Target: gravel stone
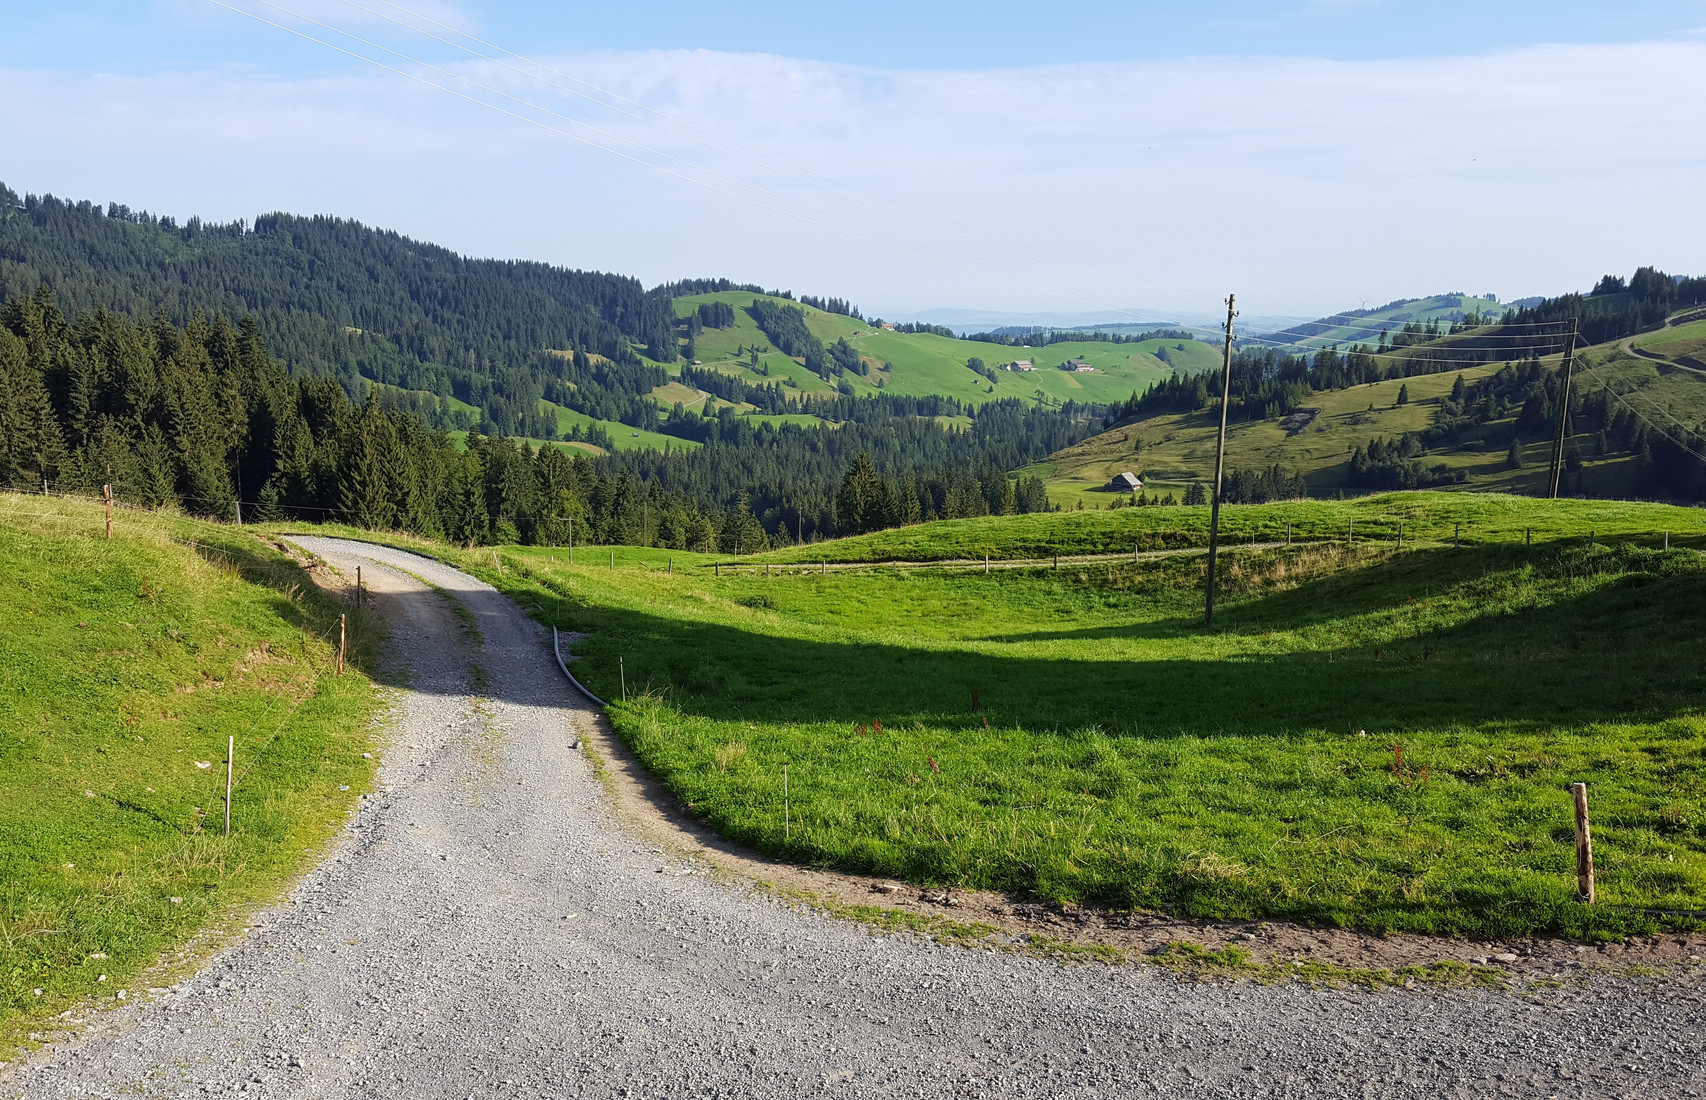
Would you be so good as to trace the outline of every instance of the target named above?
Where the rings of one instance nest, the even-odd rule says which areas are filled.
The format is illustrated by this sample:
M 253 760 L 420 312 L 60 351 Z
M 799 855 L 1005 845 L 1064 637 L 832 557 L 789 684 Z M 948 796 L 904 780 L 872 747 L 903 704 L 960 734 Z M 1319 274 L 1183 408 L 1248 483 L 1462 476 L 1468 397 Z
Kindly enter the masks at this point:
M 624 831 L 577 742 L 598 718 L 555 668 L 548 635 L 493 589 L 425 557 L 360 543 L 301 537 L 298 542 L 351 576 L 358 559 L 394 629 L 389 678 L 401 691 L 375 791 L 352 817 L 342 845 L 198 975 L 90 1018 L 88 1028 L 0 1072 L 0 1097 L 239 1096 L 258 1098 L 757 1097 L 1268 1097 L 1701 1096 L 1699 977 L 1581 983 L 1526 993 L 1395 991 L 1377 994 L 1234 982 L 1191 984 L 1148 966 L 1077 966 L 887 934 L 785 905 L 728 878 L 699 874 Z M 443 601 L 409 573 L 455 594 L 475 616 L 484 645 L 468 637 Z

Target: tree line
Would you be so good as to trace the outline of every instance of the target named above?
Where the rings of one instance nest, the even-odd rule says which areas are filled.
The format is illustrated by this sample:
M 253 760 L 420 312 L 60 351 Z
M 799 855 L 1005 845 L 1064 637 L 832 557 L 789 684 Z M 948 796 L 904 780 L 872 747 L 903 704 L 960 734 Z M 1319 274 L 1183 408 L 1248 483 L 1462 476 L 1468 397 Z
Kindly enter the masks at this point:
M 161 312 L 182 327 L 196 314 L 252 318 L 269 351 L 295 373 L 332 375 L 354 396 L 372 383 L 473 404 L 486 430 L 539 436 L 552 426 L 538 420 L 537 399 L 568 360 L 541 355 L 544 349 L 558 349 L 621 364 L 638 364 L 641 350 L 654 359 L 676 357 L 670 289 L 646 290 L 635 278 L 524 262 L 469 259 L 443 248 L 343 219 L 270 214 L 249 223 L 208 224 L 192 218 L 184 224 L 126 208 L 16 193 L 0 184 L 0 299 L 31 294 L 44 283 L 52 286 L 62 307 L 76 315 L 102 308 L 145 322 Z M 441 416 L 439 427 L 468 427 Z
M 0 484 L 15 490 L 92 491 L 111 483 L 122 501 L 222 518 L 340 520 L 375 529 L 397 529 L 463 542 L 562 543 L 576 530 L 579 540 L 732 550 L 892 523 L 1046 507 L 1040 486 L 1004 474 L 1088 434 L 1090 420 L 1001 401 L 974 410 L 967 430 L 950 429 L 928 415 L 894 415 L 902 408 L 959 408 L 925 399 L 832 399 L 844 419 L 839 427 L 759 424 L 731 416 L 705 418 L 707 446 L 692 452 L 628 451 L 597 457 L 583 450 L 469 434 L 464 447 L 373 390 L 356 403 L 333 376 L 294 375 L 268 352 L 256 322 L 196 316 L 180 327 L 163 314 L 143 323 L 101 308 L 68 320 L 46 288 L 0 303 Z M 885 482 L 890 503 L 841 515 L 837 491 L 861 454 Z

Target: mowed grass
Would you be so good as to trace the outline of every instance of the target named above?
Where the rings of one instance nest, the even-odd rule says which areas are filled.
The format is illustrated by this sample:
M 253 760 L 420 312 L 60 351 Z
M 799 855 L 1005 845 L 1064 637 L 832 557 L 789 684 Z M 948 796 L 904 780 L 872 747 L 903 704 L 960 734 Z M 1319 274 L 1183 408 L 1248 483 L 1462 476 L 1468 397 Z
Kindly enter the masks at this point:
M 501 577 L 476 553 L 465 564 L 539 606 L 546 621 L 589 635 L 576 645 L 575 673 L 610 701 L 613 727 L 691 811 L 743 845 L 802 863 L 935 884 L 1207 917 L 1292 919 L 1375 929 L 1482 935 L 1552 932 L 1592 938 L 1690 922 L 1650 911 L 1706 909 L 1706 673 L 1697 658 L 1698 624 L 1706 610 L 1706 568 L 1695 550 L 1567 542 L 1397 549 L 1392 544 L 1228 551 L 1216 628 L 1202 628 L 1200 556 L 1051 570 L 787 570 L 714 576 L 695 555 L 636 554 L 572 566 L 544 549 L 508 549 Z M 1576 901 L 1569 783 L 1591 788 L 1601 898 L 1592 908 Z
M 1506 544 L 1615 538 L 1662 546 L 1667 531 L 1672 545 L 1706 546 L 1706 514 L 1697 508 L 1601 500 L 1544 500 L 1503 494 L 1430 491 L 1384 494 L 1341 501 L 1307 501 L 1221 507 L 1222 545 L 1312 540 L 1345 540 L 1418 543 Z M 989 558 L 994 561 L 1050 558 L 1054 555 L 1121 554 L 1207 546 L 1211 510 L 1206 506 L 1173 506 L 980 517 L 916 525 L 774 551 L 741 560 L 778 563 L 853 562 L 933 562 Z
M 281 551 L 233 528 L 121 510 L 111 542 L 101 537 L 101 509 L 86 502 L 0 494 L 0 605 L 10 626 L 0 640 L 0 1050 L 25 1042 L 45 1018 L 91 998 L 113 1002 L 122 989 L 135 997 L 143 972 L 196 934 L 271 896 L 310 861 L 368 783 L 370 726 L 379 692 L 354 664 L 341 679 L 334 674 L 337 611 Z M 222 836 L 226 737 L 236 736 L 232 836 Z M 377 626 L 359 615 L 353 630 L 356 663 L 365 658 Z

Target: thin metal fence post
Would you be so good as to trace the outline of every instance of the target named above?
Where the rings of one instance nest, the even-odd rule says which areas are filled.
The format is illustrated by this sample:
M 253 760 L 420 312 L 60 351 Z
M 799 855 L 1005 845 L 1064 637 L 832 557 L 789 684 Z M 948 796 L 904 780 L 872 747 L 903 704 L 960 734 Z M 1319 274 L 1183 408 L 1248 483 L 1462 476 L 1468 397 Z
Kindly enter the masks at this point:
M 225 797 L 225 817 L 224 834 L 227 838 L 230 834 L 231 822 L 231 805 L 233 777 L 234 735 L 228 735 L 227 771 Z

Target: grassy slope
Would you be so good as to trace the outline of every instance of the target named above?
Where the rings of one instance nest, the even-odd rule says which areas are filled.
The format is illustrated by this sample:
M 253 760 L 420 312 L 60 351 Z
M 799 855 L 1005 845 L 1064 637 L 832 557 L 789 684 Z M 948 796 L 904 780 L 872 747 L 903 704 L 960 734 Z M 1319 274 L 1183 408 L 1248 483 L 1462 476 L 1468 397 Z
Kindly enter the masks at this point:
M 590 425 L 600 426 L 609 433 L 617 450 L 643 449 L 662 450 L 698 449 L 700 443 L 630 426 L 617 421 L 599 420 L 584 414 L 546 402 L 541 402 L 549 409 L 555 409 L 559 432 L 566 434 L 573 425 L 579 425 L 584 429 Z M 591 450 L 597 450 L 589 445 L 581 445 Z
M 1649 352 L 1684 362 L 1697 368 L 1706 366 L 1706 319 L 1648 333 L 1635 340 L 1635 346 Z
M 1289 436 L 1277 420 L 1236 423 L 1228 428 L 1228 469 L 1279 466 L 1303 475 L 1314 493 L 1331 493 L 1342 487 L 1351 448 L 1377 437 L 1390 438 L 1431 425 L 1437 401 L 1449 393 L 1458 372 L 1470 383 L 1496 371 L 1497 364 L 1313 394 L 1310 402 L 1321 414 L 1304 432 Z M 1102 507 L 1112 498 L 1102 488 L 1114 473 L 1135 469 L 1154 490 L 1179 492 L 1191 482 L 1212 480 L 1217 422 L 1207 412 L 1163 415 L 1121 425 L 1060 452 L 1033 469 L 1048 481 L 1052 499 L 1067 506 Z M 1582 395 L 1609 384 L 1654 423 L 1697 427 L 1706 422 L 1706 383 L 1691 371 L 1665 371 L 1610 344 L 1578 352 L 1575 390 Z M 1482 436 L 1424 456 L 1425 465 L 1441 463 L 1469 474 L 1465 488 L 1485 491 L 1538 493 L 1551 455 L 1549 440 L 1524 440 L 1525 466 L 1511 470 L 1505 462 L 1515 414 L 1510 417 L 1486 426 Z M 1571 440 L 1585 457 L 1584 492 L 1599 496 L 1633 495 L 1635 469 L 1632 455 L 1594 456 L 1594 440 L 1585 434 Z M 1654 349 L 1663 355 L 1693 345 L 1686 338 Z M 1400 385 L 1408 387 L 1409 405 L 1395 405 Z M 1555 355 L 1542 361 L 1551 369 L 1559 363 Z
M 1449 318 L 1472 312 L 1495 316 L 1501 315 L 1506 308 L 1494 301 L 1473 296 L 1441 295 L 1422 299 L 1389 309 L 1375 310 L 1367 316 L 1350 319 L 1325 331 L 1321 334 L 1298 342 L 1299 347 L 1318 348 L 1378 340 L 1380 329 L 1376 322 L 1383 321 L 1403 323 Z
M 1227 553 L 1223 610 L 1214 632 L 1200 628 L 1200 559 L 1168 559 L 1083 570 L 709 576 L 682 553 L 666 576 L 660 552 L 629 551 L 616 568 L 550 562 L 548 550 L 509 550 L 503 584 L 541 600 L 548 620 L 587 633 L 577 670 L 595 691 L 618 697 L 617 657 L 624 658 L 631 700 L 612 708 L 614 726 L 697 813 L 741 842 L 795 860 L 911 879 L 1208 915 L 1289 917 L 1366 926 L 1485 934 L 1548 930 L 1587 934 L 1646 927 L 1650 920 L 1621 906 L 1700 908 L 1706 896 L 1706 737 L 1693 624 L 1706 609 L 1706 568 L 1696 553 L 1558 544 L 1415 549 L 1321 547 Z M 1575 903 L 1567 784 L 1578 779 L 1593 789 L 1602 904 L 1590 910 Z M 1529 502 L 1491 501 L 1488 523 L 1568 526 L 1582 517 Z M 1676 520 L 1673 510 L 1621 506 L 1629 528 L 1657 529 Z M 791 764 L 792 840 L 783 839 L 782 764 Z M 1393 773 L 1394 743 L 1402 741 L 1408 770 Z
M 0 602 L 13 626 L 0 640 L 0 1015 L 0 1048 L 23 1039 L 33 1022 L 90 996 L 110 1000 L 160 957 L 250 903 L 265 899 L 309 863 L 368 781 L 370 724 L 379 698 L 373 684 L 353 668 L 342 679 L 332 675 L 337 614 L 285 555 L 244 531 L 185 520 L 120 511 L 112 542 L 101 538 L 99 508 L 77 501 L 0 495 Z M 226 735 L 237 736 L 233 836 L 221 837 Z M 357 617 L 355 640 L 368 639 L 372 625 Z M 171 540 L 196 540 L 201 553 Z
M 1672 544 L 1706 547 L 1706 518 L 1695 508 L 1598 500 L 1541 500 L 1510 495 L 1432 491 L 1384 494 L 1343 501 L 1284 502 L 1261 505 L 1225 505 L 1220 512 L 1223 543 L 1283 542 L 1289 530 L 1297 540 L 1342 539 L 1352 532 L 1361 541 L 1396 542 L 1401 524 L 1405 543 L 1460 541 L 1485 545 L 1615 538 L 1661 543 L 1668 530 Z M 1205 506 L 1177 506 L 981 517 L 922 524 L 774 551 L 750 559 L 777 563 L 854 562 L 929 562 L 959 559 L 1039 559 L 1054 555 L 1130 553 L 1134 548 L 1206 547 L 1210 509 Z
M 1219 360 L 1214 348 L 1199 342 L 1154 340 L 1129 345 L 1087 341 L 1024 349 L 923 334 L 903 334 L 876 330 L 853 319 L 803 306 L 810 330 L 828 345 L 845 336 L 876 367 L 893 362 L 894 371 L 880 370 L 868 379 L 849 379 L 859 391 L 874 390 L 879 380 L 890 393 L 912 395 L 943 394 L 976 405 L 995 398 L 1016 397 L 1032 401 L 1040 390 L 1049 401 L 1077 400 L 1105 403 L 1124 399 L 1177 369 L 1186 373 L 1212 368 Z M 696 343 L 696 354 L 703 364 L 725 369 L 751 381 L 793 380 L 802 390 L 827 392 L 831 387 L 793 361 L 775 352 L 760 356 L 771 372 L 767 379 L 735 359 L 738 348 L 769 345 L 769 341 L 743 310 L 756 296 L 749 292 L 727 292 L 682 298 L 676 302 L 677 315 L 686 315 L 703 302 L 718 301 L 736 305 L 736 324 L 729 329 L 703 331 Z M 1040 368 L 1034 372 L 1001 372 L 995 384 L 967 369 L 964 363 L 973 356 L 994 367 L 1018 359 L 1032 358 Z M 1068 358 L 1083 358 L 1098 368 L 1095 373 L 1078 375 L 1053 369 Z M 1165 350 L 1173 366 L 1156 356 Z

